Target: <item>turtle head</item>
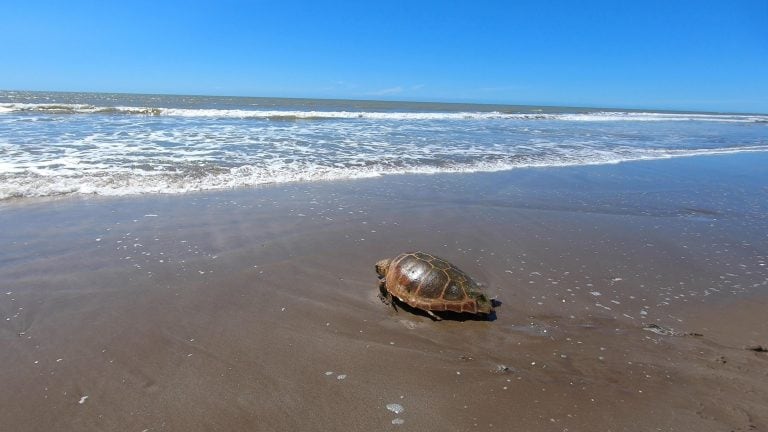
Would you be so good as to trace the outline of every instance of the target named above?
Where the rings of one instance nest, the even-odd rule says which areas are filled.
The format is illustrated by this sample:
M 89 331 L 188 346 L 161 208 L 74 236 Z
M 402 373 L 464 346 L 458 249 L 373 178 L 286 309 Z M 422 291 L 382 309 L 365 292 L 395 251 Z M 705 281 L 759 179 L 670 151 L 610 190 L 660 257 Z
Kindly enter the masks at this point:
M 385 259 L 378 261 L 375 266 L 375 269 L 377 273 L 381 278 L 386 277 L 387 272 L 389 268 L 390 264 L 392 260 L 390 259 Z

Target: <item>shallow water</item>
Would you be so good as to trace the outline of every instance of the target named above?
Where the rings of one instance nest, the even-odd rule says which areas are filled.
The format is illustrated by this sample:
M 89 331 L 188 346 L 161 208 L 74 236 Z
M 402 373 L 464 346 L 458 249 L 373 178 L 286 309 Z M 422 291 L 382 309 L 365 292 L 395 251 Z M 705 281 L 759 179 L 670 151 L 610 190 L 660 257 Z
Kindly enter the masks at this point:
M 768 151 L 768 116 L 720 114 L 649 112 L 546 107 L 286 99 L 17 92 L 0 92 L 0 199 L 71 194 L 127 195 L 141 193 L 172 193 L 286 182 L 372 177 L 388 174 L 493 171 L 525 167 L 599 164 L 711 154 Z

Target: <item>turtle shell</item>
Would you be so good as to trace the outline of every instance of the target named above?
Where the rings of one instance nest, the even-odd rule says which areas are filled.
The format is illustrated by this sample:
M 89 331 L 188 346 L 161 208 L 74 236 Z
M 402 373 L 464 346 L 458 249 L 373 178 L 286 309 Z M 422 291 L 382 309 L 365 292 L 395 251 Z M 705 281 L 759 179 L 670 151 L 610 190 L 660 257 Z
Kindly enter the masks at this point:
M 489 314 L 492 309 L 490 301 L 478 285 L 464 272 L 442 258 L 422 252 L 411 252 L 402 254 L 394 258 L 390 263 L 385 276 L 384 283 L 387 291 L 405 303 L 415 308 L 432 311 L 449 311 L 461 313 L 482 313 Z

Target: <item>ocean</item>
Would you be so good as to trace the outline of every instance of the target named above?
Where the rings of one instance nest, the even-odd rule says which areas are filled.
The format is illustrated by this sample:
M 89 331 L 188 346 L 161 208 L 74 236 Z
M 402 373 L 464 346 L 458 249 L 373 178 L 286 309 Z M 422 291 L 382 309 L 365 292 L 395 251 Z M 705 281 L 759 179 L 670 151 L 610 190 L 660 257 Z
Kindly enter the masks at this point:
M 768 152 L 768 115 L 670 112 L 559 107 L 265 98 L 0 91 L 0 200 L 80 194 L 117 195 L 182 192 L 255 186 L 272 183 L 348 179 L 412 173 L 438 173 L 496 171 L 528 167 L 569 166 L 744 152 Z

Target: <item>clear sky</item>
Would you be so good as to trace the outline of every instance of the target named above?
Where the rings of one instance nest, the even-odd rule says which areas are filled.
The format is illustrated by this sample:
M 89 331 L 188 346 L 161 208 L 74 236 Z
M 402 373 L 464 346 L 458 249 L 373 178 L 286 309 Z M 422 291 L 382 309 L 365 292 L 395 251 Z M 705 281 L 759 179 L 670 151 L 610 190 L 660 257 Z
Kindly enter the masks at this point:
M 484 102 L 527 104 L 768 112 L 768 0 L 685 1 L 681 0 L 593 1 L 417 1 L 247 1 L 143 0 L 100 1 L 0 0 L 0 19 L 3 37 L 0 65 L 0 89 L 124 92 Z

